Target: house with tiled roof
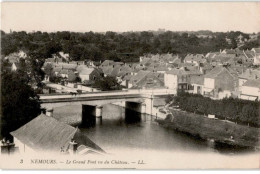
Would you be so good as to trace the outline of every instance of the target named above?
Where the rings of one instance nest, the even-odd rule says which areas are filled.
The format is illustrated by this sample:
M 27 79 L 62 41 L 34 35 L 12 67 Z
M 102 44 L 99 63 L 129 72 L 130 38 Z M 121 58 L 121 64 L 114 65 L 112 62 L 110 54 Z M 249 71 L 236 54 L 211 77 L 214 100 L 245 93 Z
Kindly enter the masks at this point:
M 247 69 L 247 70 L 238 76 L 239 80 L 239 90 L 241 90 L 242 86 L 245 82 L 249 80 L 253 80 L 260 79 L 260 70 L 254 69 L 256 70 L 252 69 Z
M 203 54 L 198 54 L 194 55 L 192 54 L 188 54 L 184 59 L 184 63 L 191 63 L 196 65 L 194 66 L 199 66 L 200 63 L 205 63 L 206 61 L 206 60 Z
M 246 100 L 250 100 L 254 101 L 256 100 L 260 101 L 260 79 L 251 79 L 249 80 L 248 80 L 242 85 L 241 90 L 240 98 Z
M 194 76 L 190 77 L 190 83 L 191 87 L 189 88 L 189 92 L 195 94 L 203 94 L 202 91 L 203 93 L 204 80 L 204 76 Z
M 126 83 L 127 82 L 123 79 L 126 79 L 123 77 L 130 75 L 131 75 L 132 71 L 132 69 L 127 65 L 123 65 L 125 66 L 121 66 L 118 72 L 116 77 L 118 81 L 119 82 L 124 83 L 124 87 Z M 126 86 L 128 86 L 127 84 Z
M 160 79 L 160 78 L 155 75 L 155 73 L 151 72 L 142 79 L 133 87 L 132 88 L 144 89 L 148 89 L 163 88 L 164 86 L 164 81 Z
M 214 57 L 214 59 L 210 62 L 216 62 L 217 65 L 228 65 L 233 64 L 234 60 L 236 56 L 235 54 L 224 54 L 222 53 Z
M 80 72 L 84 69 L 89 67 L 86 65 L 78 65 L 76 68 L 77 73 L 78 72 Z
M 20 150 L 18 151 L 23 154 L 25 153 L 30 155 L 38 153 L 66 154 L 79 154 L 83 155 L 91 153 L 102 154 L 106 153 L 96 144 L 92 141 L 84 134 L 82 134 L 80 130 L 64 123 L 58 121 L 53 117 L 41 114 L 23 126 L 16 130 L 10 133 L 14 138 L 14 143 L 16 148 Z
M 102 70 L 104 74 L 104 76 L 109 76 L 113 70 L 113 66 L 111 65 L 109 66 L 105 66 L 101 67 L 100 65 L 100 67 Z
M 134 86 L 142 79 L 148 74 L 151 72 L 149 71 L 140 70 L 136 75 L 133 75 L 129 81 L 128 88 L 132 88 Z
M 142 70 L 146 70 L 147 68 L 142 66 L 138 64 L 134 64 L 132 67 L 132 70 L 131 75 L 137 75 L 138 72 Z
M 202 74 L 205 74 L 211 71 L 214 67 L 213 68 L 212 64 L 208 63 L 205 63 L 201 65 L 200 64 L 199 69 Z
M 213 68 L 210 72 L 204 75 L 204 82 L 203 91 L 203 95 L 216 99 L 220 99 L 226 97 L 230 97 L 232 93 L 236 88 L 237 82 L 236 83 L 236 78 L 224 67 L 220 66 L 216 66 L 218 67 Z
M 234 63 L 235 65 L 238 64 L 242 65 L 247 67 L 253 64 L 253 59 L 248 59 L 244 53 L 240 55 L 239 55 L 234 58 Z
M 164 76 L 164 83 L 167 88 L 175 90 L 176 92 L 180 90 L 182 91 L 186 91 L 188 89 L 189 75 L 184 69 L 179 69 L 175 68 L 171 70 L 166 72 Z
M 234 76 L 238 78 L 238 76 L 242 74 L 245 69 L 242 65 L 241 67 L 241 64 L 233 64 L 235 65 L 226 66 L 226 67 L 230 73 Z
M 160 88 L 164 87 L 164 83 L 158 76 L 157 77 L 155 73 L 147 71 L 139 73 L 135 76 L 138 76 L 134 78 L 135 82 L 133 83 L 132 84 L 131 88 L 134 89 L 147 89 L 156 88 Z M 137 79 L 139 80 L 136 80 Z
M 247 50 L 243 51 L 243 52 L 246 58 L 245 62 L 248 63 L 248 62 L 253 64 L 255 55 L 253 51 L 249 50 Z
M 126 75 L 131 74 L 132 70 L 131 67 L 130 67 L 126 65 L 124 66 L 122 66 L 120 70 L 119 68 L 119 71 L 117 77 L 120 77 L 121 78 L 125 76 Z
M 112 70 L 110 74 L 110 76 L 114 77 L 118 77 L 118 73 L 123 70 L 122 69 L 121 65 L 115 65 Z
M 97 68 L 91 68 L 93 67 L 89 68 L 90 67 L 82 69 L 80 72 L 78 72 L 80 78 L 82 82 L 87 81 L 95 81 L 97 79 L 102 77 L 102 75 L 99 70 L 95 69 Z

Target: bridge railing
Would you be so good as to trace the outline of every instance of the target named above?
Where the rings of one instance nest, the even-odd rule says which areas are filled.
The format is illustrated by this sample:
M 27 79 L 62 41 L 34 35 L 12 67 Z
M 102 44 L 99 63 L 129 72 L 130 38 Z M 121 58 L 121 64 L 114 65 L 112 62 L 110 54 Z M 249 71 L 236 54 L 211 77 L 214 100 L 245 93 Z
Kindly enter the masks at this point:
M 40 99 L 46 99 L 65 98 L 73 98 L 77 96 L 78 97 L 88 97 L 108 96 L 112 96 L 131 95 L 142 95 L 142 96 L 146 95 L 150 96 L 155 95 L 153 96 L 160 95 L 170 95 L 175 94 L 175 91 L 173 90 L 167 89 L 163 88 L 165 89 L 131 89 L 127 90 L 109 91 L 96 92 L 77 94 L 69 94 L 51 95 L 40 95 Z
M 129 90 L 115 90 L 111 91 L 102 91 L 88 92 L 83 92 L 80 94 L 77 95 L 88 94 L 94 94 L 109 93 L 116 93 L 120 92 L 120 93 L 128 91 Z M 63 95 L 68 95 L 68 96 L 72 94 L 68 93 L 51 93 L 49 94 L 39 94 L 39 96 L 51 96 L 58 95 L 56 96 Z

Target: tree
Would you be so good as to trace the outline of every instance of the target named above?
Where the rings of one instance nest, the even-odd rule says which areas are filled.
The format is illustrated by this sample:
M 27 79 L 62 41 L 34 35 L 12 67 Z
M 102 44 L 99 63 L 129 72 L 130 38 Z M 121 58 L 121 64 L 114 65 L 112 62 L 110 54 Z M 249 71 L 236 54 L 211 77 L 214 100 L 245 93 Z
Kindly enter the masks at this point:
M 41 109 L 38 95 L 34 91 L 28 84 L 29 82 L 29 78 L 26 72 L 20 71 L 14 72 L 8 71 L 2 71 L 1 84 L 2 84 L 1 95 L 1 100 L 2 98 L 1 104 L 2 108 L 1 109 L 2 114 L 1 123 L 1 136 L 11 140 L 11 136 L 9 133 L 17 129 L 31 120 L 37 116 L 41 113 Z
M 97 88 L 103 91 L 114 90 L 119 90 L 121 89 L 121 85 L 120 85 L 115 77 L 107 76 L 108 77 L 103 77 L 99 79 L 95 80 L 94 85 L 93 83 L 92 87 Z
M 49 81 L 53 83 L 60 83 L 62 79 L 62 77 L 60 76 L 56 76 L 54 72 L 52 72 L 49 77 Z
M 28 68 L 26 70 L 27 74 L 29 74 L 31 87 L 32 86 L 33 86 L 37 88 L 42 88 L 43 86 L 42 81 L 44 78 L 45 73 L 44 72 L 42 69 L 42 67 L 44 63 L 42 59 L 38 59 L 35 55 L 36 54 L 31 54 L 29 57 L 29 62 L 28 60 L 27 65 Z
M 52 64 L 47 64 L 44 69 L 44 73 L 49 76 L 52 74 L 53 70 Z

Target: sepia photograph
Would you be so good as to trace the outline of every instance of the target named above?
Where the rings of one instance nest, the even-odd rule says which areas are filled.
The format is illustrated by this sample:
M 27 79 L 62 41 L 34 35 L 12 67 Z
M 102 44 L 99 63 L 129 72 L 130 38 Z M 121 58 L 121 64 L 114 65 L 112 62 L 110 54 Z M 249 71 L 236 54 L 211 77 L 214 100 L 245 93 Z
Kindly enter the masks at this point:
M 51 1 L 49 2 L 1 2 L 1 73 L 0 90 L 1 132 L 0 137 L 1 145 L 0 169 L 129 169 L 149 169 L 260 169 L 260 2 L 152 2 L 147 1 L 143 2 L 94 2 L 59 2 Z

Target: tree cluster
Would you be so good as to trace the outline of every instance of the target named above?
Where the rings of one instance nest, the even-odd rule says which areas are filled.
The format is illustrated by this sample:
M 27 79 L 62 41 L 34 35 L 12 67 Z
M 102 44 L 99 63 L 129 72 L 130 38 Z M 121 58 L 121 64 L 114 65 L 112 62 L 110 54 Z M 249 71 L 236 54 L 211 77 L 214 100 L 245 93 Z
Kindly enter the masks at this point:
M 14 32 L 7 34 L 2 31 L 2 53 L 4 56 L 22 49 L 30 52 L 39 59 L 45 59 L 60 51 L 67 53 L 69 53 L 72 60 L 89 60 L 102 61 L 107 59 L 112 60 L 126 62 L 137 62 L 139 57 L 149 53 L 157 54 L 168 53 L 178 54 L 181 56 L 190 53 L 206 53 L 227 48 L 235 48 L 237 45 L 237 36 L 242 35 L 245 39 L 249 38 L 249 35 L 241 32 L 212 32 L 208 31 L 190 32 L 176 32 L 168 31 L 160 33 L 150 31 L 136 32 L 130 32 L 118 33 L 109 31 L 105 33 L 98 33 L 90 32 L 80 33 L 64 31 L 60 32 L 50 33 L 40 31 L 31 33 L 21 32 Z M 252 42 L 252 43 L 246 45 L 245 48 L 250 48 L 255 47 L 257 43 Z M 227 38 L 231 40 L 231 45 L 226 40 Z M 206 34 L 206 37 L 200 37 L 201 34 Z
M 12 71 L 6 67 L 2 67 L 1 82 L 1 89 L 1 137 L 5 137 L 9 139 L 11 138 L 9 133 L 17 129 L 37 116 L 41 113 L 40 101 L 38 96 L 29 84 L 31 79 L 27 72 L 23 70 Z
M 252 126 L 260 127 L 260 102 L 258 101 L 251 101 L 243 100 L 235 98 L 225 98 L 221 100 L 213 100 L 209 98 L 194 94 L 184 93 L 179 94 L 174 98 L 175 104 L 176 104 L 180 107 L 179 108 L 186 111 L 204 115 L 212 114 L 219 118 L 224 119 L 230 120 L 236 122 L 244 124 L 248 124 Z
M 115 77 L 107 76 L 105 77 L 99 78 L 95 80 L 93 85 L 91 86 L 93 87 L 101 90 L 102 91 L 116 90 L 120 90 L 122 89 L 121 85 L 120 85 Z

